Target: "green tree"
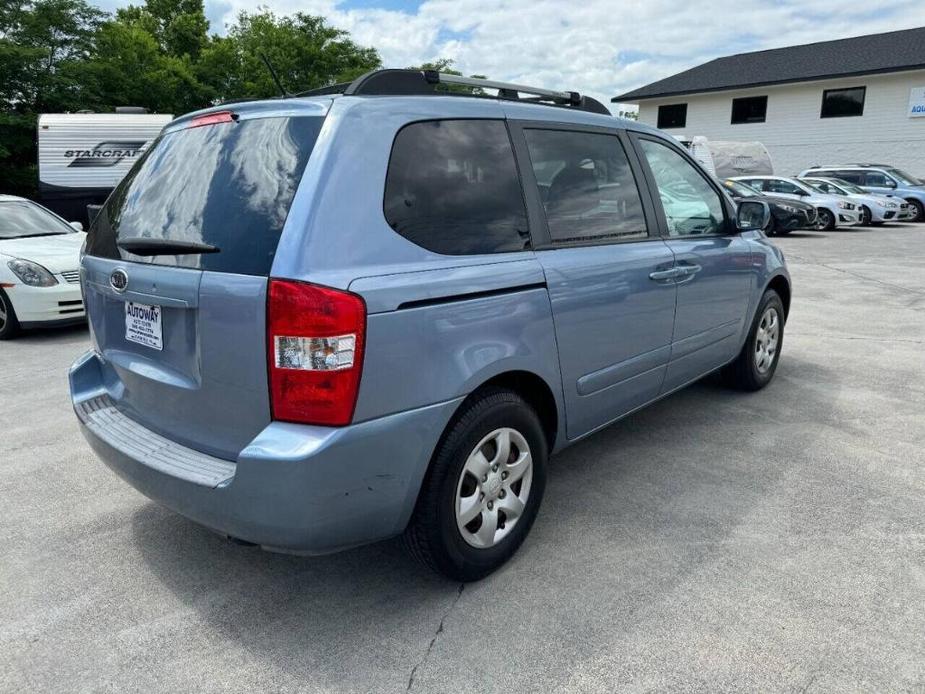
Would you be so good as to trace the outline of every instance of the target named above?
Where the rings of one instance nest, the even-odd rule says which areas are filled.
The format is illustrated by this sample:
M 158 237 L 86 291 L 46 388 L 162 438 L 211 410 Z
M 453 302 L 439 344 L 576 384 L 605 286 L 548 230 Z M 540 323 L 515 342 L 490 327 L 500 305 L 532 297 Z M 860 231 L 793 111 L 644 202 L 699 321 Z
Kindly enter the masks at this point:
M 196 70 L 200 80 L 211 87 L 218 99 L 253 97 L 262 98 L 279 95 L 279 90 L 259 57 L 263 53 L 272 64 L 285 88 L 292 93 L 351 80 L 367 71 L 380 67 L 381 61 L 375 49 L 361 47 L 351 40 L 348 33 L 328 25 L 323 17 L 297 13 L 291 16 L 281 17 L 268 10 L 262 10 L 256 13 L 241 12 L 225 38 L 215 37 L 202 53 Z
M 115 19 L 121 24 L 136 25 L 155 38 L 161 49 L 165 54 L 176 57 L 187 56 L 196 58 L 209 42 L 208 34 L 209 24 L 205 16 L 203 0 L 147 0 L 143 6 L 131 6 L 117 10 Z
M 108 110 L 121 105 L 142 106 L 154 112 L 179 114 L 208 105 L 214 97 L 214 91 L 197 79 L 194 60 L 187 54 L 178 56 L 164 53 L 156 38 L 139 23 L 127 23 L 117 20 L 103 24 L 99 31 L 95 59 L 85 65 L 79 78 L 93 94 L 93 100 L 88 105 L 98 110 Z
M 96 33 L 106 14 L 82 0 L 38 0 L 34 2 L 17 2 L 3 0 L 0 22 L 0 95 L 4 109 L 11 108 L 20 111 L 37 111 L 67 108 L 73 104 L 80 87 L 67 78 L 68 68 L 74 64 L 87 60 L 93 53 Z
M 72 75 L 94 53 L 96 33 L 106 14 L 80 0 L 38 0 L 32 1 L 0 0 L 0 191 L 27 195 L 33 192 L 36 184 L 35 129 L 37 112 L 80 108 L 84 98 L 82 82 L 73 80 Z

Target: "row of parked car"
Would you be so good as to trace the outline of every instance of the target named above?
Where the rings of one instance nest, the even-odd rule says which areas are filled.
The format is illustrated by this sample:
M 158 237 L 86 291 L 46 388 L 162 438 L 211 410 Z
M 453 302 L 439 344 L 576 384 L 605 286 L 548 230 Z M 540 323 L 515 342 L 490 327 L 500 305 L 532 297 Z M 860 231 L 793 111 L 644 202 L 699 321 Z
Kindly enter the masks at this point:
M 892 167 L 880 165 L 843 165 L 813 167 L 803 171 L 797 178 L 768 175 L 736 176 L 723 181 L 727 190 L 737 201 L 750 198 L 761 199 L 768 203 L 772 213 L 769 225 L 765 231 L 770 235 L 785 235 L 796 229 L 832 230 L 838 227 L 877 225 L 894 221 L 925 221 L 925 182 Z

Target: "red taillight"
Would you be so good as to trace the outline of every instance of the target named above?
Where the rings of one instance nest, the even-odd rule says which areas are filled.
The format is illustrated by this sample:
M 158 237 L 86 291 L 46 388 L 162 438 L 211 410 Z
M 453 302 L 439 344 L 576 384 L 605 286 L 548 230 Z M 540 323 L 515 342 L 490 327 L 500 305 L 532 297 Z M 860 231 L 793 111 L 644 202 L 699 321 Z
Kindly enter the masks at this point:
M 236 119 L 236 115 L 230 111 L 222 111 L 194 117 L 187 127 L 191 128 L 222 123 L 232 122 Z
M 302 282 L 270 279 L 268 293 L 267 342 L 271 413 L 274 420 L 331 426 L 342 426 L 351 423 L 356 402 L 362 368 L 366 318 L 365 304 L 362 298 L 352 293 Z

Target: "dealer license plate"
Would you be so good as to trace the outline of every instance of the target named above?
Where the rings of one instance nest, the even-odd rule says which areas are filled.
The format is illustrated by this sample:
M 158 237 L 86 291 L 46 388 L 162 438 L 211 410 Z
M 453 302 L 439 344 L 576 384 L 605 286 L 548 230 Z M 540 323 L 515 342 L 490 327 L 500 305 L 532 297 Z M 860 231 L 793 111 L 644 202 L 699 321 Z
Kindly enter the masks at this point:
M 163 350 L 162 323 L 162 307 L 131 302 L 125 302 L 125 336 L 126 340 L 157 350 Z

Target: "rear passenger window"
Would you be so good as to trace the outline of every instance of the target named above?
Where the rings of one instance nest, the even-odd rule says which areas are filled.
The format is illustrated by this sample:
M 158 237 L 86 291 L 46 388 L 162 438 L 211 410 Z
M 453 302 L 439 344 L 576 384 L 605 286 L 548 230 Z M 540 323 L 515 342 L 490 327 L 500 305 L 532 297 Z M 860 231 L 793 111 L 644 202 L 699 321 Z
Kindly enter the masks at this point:
M 495 120 L 438 120 L 410 124 L 399 131 L 394 143 L 387 174 L 384 204 L 385 218 L 395 231 L 414 243 L 436 253 L 455 255 L 496 253 L 523 250 L 530 245 L 526 211 L 512 147 L 505 124 Z
M 827 172 L 831 175 L 840 179 L 856 184 L 863 184 L 863 173 L 856 171 L 837 171 L 833 172 Z
M 638 188 L 621 142 L 617 136 L 583 132 L 528 129 L 525 133 L 530 158 L 546 213 L 551 240 L 558 243 L 644 238 L 648 235 Z

